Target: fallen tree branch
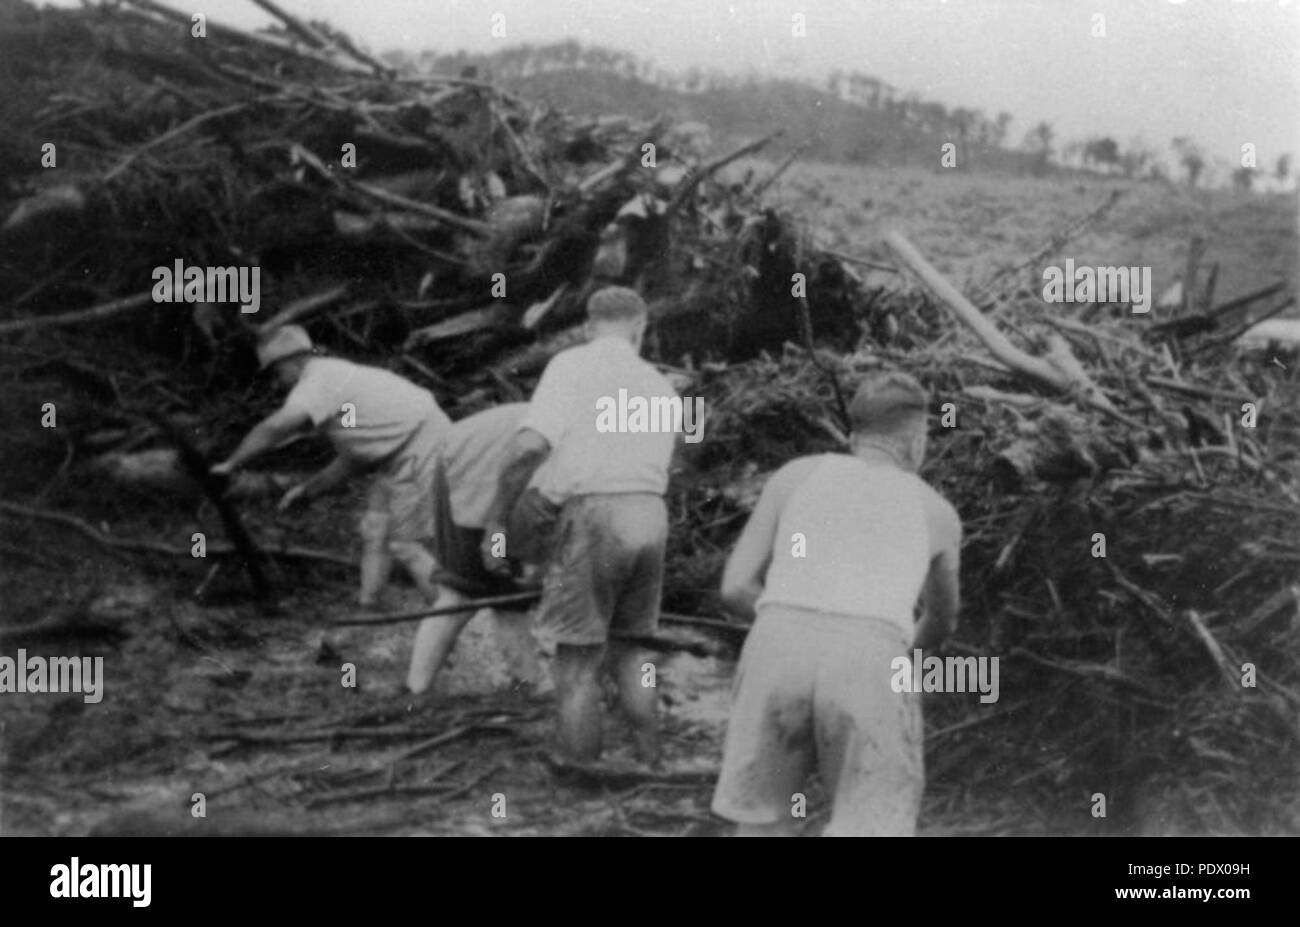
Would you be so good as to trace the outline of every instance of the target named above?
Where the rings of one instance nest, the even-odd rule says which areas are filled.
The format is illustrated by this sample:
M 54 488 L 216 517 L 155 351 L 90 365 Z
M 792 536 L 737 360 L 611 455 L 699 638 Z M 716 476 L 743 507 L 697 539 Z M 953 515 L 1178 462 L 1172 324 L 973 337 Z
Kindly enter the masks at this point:
M 0 336 L 44 328 L 73 326 L 105 320 L 152 303 L 152 292 L 146 292 L 116 299 L 87 309 L 51 315 L 36 316 L 0 323 Z
M 1190 317 L 1178 318 L 1159 323 L 1151 327 L 1151 334 L 1156 335 L 1165 335 L 1177 339 L 1212 330 L 1218 326 L 1219 317 L 1274 295 L 1286 289 L 1287 281 L 1279 281 L 1226 302 L 1206 312 Z
M 1244 691 L 1241 685 L 1237 672 L 1233 669 L 1223 648 L 1214 637 L 1197 612 L 1191 608 L 1182 613 L 1192 626 L 1198 637 L 1215 663 L 1229 689 L 1239 693 Z
M 982 313 L 927 261 L 913 245 L 898 232 L 889 232 L 884 241 L 891 250 L 951 312 L 961 322 L 972 331 L 996 359 L 1015 371 L 1040 384 L 1061 392 L 1078 392 L 1087 404 L 1100 410 L 1115 413 L 1114 407 L 1070 353 L 1063 339 L 1054 340 L 1050 360 L 1031 355 L 1012 344 L 991 319 Z
M 488 237 L 492 231 L 491 224 L 468 218 L 433 205 L 392 193 L 370 184 L 342 179 L 317 156 L 298 143 L 290 147 L 291 158 L 309 166 L 319 175 L 340 189 L 355 192 L 386 205 L 424 215 L 451 227 L 478 237 Z
M 469 611 L 476 611 L 480 609 L 508 605 L 521 605 L 538 600 L 541 595 L 540 591 L 528 591 L 468 600 L 451 606 L 432 607 L 410 611 L 379 614 L 371 618 L 352 618 L 330 621 L 331 626 L 364 626 L 406 623 L 433 617 L 442 617 L 462 614 Z
M 296 322 L 309 315 L 336 302 L 347 294 L 350 285 L 345 282 L 338 285 L 312 294 L 292 302 L 266 322 L 257 327 L 257 334 L 264 335 L 285 324 Z
M 344 67 L 345 63 L 330 55 L 283 40 L 276 36 L 261 32 L 251 32 L 214 22 L 209 17 L 206 27 L 212 38 L 224 37 L 274 50 L 279 53 L 295 55 L 332 68 L 342 73 L 358 74 L 359 70 L 356 66 Z M 130 5 L 150 12 L 161 18 L 168 19 L 188 30 L 193 26 L 190 13 L 175 10 L 153 0 L 124 0 Z
M 722 168 L 740 158 L 759 150 L 775 139 L 785 134 L 783 129 L 749 143 L 694 170 L 680 182 L 664 212 L 665 218 L 670 218 L 678 211 L 692 191 L 705 179 Z
M 1272 308 L 1223 335 L 1195 347 L 1191 353 L 1195 354 L 1207 349 L 1224 347 L 1230 345 L 1257 325 L 1280 314 L 1295 304 L 1295 296 L 1290 296 Z
M 180 462 L 217 510 L 225 531 L 242 559 L 257 598 L 265 599 L 270 595 L 271 587 L 263 567 L 263 556 L 244 524 L 233 501 L 226 492 L 228 481 L 212 475 L 209 464 L 205 456 L 173 422 L 160 414 L 152 414 L 141 419 L 152 422 L 165 432 L 178 449 Z
M 174 547 L 161 542 L 141 539 L 115 538 L 103 533 L 82 519 L 61 512 L 34 508 L 6 501 L 0 499 L 0 513 L 21 517 L 32 518 L 72 528 L 95 542 L 107 547 L 137 552 L 154 553 L 192 558 L 191 548 L 186 547 Z M 298 547 L 263 548 L 264 555 L 283 558 L 314 561 L 349 567 L 356 566 L 352 559 L 328 552 Z M 222 542 L 207 545 L 207 553 L 224 556 L 239 553 L 233 545 Z

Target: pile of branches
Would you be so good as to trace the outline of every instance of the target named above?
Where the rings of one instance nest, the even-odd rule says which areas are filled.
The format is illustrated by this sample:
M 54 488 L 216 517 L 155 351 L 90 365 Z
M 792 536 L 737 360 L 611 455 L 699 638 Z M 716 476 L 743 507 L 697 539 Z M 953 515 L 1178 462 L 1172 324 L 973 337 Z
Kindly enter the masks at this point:
M 704 333 L 692 323 L 663 324 L 669 354 L 691 341 L 749 350 L 793 333 L 790 320 L 754 314 L 751 297 L 786 268 L 757 265 L 793 261 L 785 222 L 758 207 L 759 181 L 726 185 L 715 172 L 770 140 L 765 138 L 708 163 L 663 121 L 636 125 L 624 119 L 576 120 L 527 104 L 472 76 L 407 78 L 342 49 L 312 27 L 285 16 L 295 42 L 208 25 L 207 37 L 194 37 L 191 19 L 147 0 L 122 4 L 75 11 L 12 9 L 3 40 L 8 77 L 17 92 L 6 103 L 19 134 L 6 140 L 10 162 L 25 166 L 0 193 L 4 212 L 0 282 L 13 297 L 0 333 L 79 328 L 129 316 L 134 341 L 178 356 L 213 355 L 223 364 L 257 332 L 291 319 L 312 322 L 325 338 L 355 351 L 398 357 L 409 369 L 483 373 L 484 363 L 562 331 L 580 319 L 583 299 L 595 282 L 637 282 L 674 314 L 693 314 L 706 291 L 711 304 Z M 242 319 L 234 304 L 150 307 L 154 269 L 178 259 L 197 266 L 257 266 L 263 289 L 260 315 Z M 749 255 L 757 278 L 723 288 L 711 285 Z M 621 235 L 596 266 L 603 238 L 621 213 Z
M 1104 207 L 965 299 L 905 240 L 892 236 L 865 259 L 823 250 L 809 231 L 762 203 L 763 192 L 790 159 L 762 178 L 723 171 L 766 139 L 710 159 L 664 121 L 581 120 L 529 105 L 471 74 L 413 78 L 394 74 L 343 39 L 284 15 L 284 30 L 251 34 L 208 24 L 207 38 L 194 38 L 191 19 L 145 0 L 65 12 L 9 3 L 0 6 L 0 66 L 16 92 L 4 95 L 7 164 L 27 165 L 0 188 L 0 344 L 11 381 L 32 403 L 59 395 L 63 448 L 24 414 L 0 408 L 8 461 L 30 465 L 36 487 L 90 453 L 147 447 L 160 417 L 225 447 L 275 396 L 252 387 L 256 334 L 293 319 L 329 348 L 391 367 L 430 388 L 455 417 L 528 394 L 547 358 L 576 340 L 585 295 L 606 282 L 637 286 L 652 303 L 647 353 L 707 404 L 706 434 L 672 488 L 673 540 L 665 609 L 710 613 L 723 562 L 767 474 L 794 455 L 844 448 L 843 400 L 864 372 L 885 367 L 913 372 L 936 397 L 931 457 L 924 473 L 960 508 L 966 527 L 963 624 L 955 648 L 1004 660 L 999 703 L 942 699 L 932 709 L 930 774 L 945 799 L 985 808 L 987 829 L 1103 830 L 1272 831 L 1297 827 L 1300 688 L 1297 365 L 1237 358 L 1230 339 L 1241 305 L 1192 307 L 1166 326 L 1113 306 L 1044 306 L 1020 295 L 1042 261 L 1059 253 Z M 264 288 L 260 315 L 242 315 L 234 304 L 153 304 L 151 270 L 179 259 L 190 265 L 257 265 Z M 1107 794 L 1111 827 L 1089 815 L 1094 793 Z M 57 168 L 40 168 L 42 144 L 56 145 Z M 1257 407 L 1255 427 L 1243 426 L 1243 402 Z M 22 490 L 22 465 L 10 468 L 10 486 Z
M 1219 321 L 1253 301 L 1239 299 L 1154 324 L 1125 306 L 1052 306 L 1015 295 L 1037 275 L 1028 265 L 996 274 L 976 298 L 994 310 L 984 313 L 947 283 L 907 241 L 890 235 L 884 244 L 916 282 L 891 302 L 916 309 L 896 316 L 897 332 L 888 344 L 868 338 L 851 354 L 796 347 L 714 372 L 704 391 L 714 398 L 706 460 L 675 492 L 684 543 L 674 549 L 674 574 L 691 579 L 674 603 L 681 610 L 700 608 L 767 473 L 796 454 L 844 450 L 836 398 L 871 370 L 906 369 L 928 386 L 934 398 L 930 457 L 921 473 L 958 506 L 964 520 L 963 617 L 952 651 L 1001 659 L 1001 697 L 994 706 L 942 696 L 930 702 L 929 769 L 948 810 L 979 832 L 1024 833 L 1027 821 L 1048 833 L 1288 833 L 1300 826 L 1300 530 L 1300 383 L 1295 352 L 1242 353 L 1226 335 L 1251 323 Z M 1096 792 L 1107 796 L 1107 819 L 1091 817 Z M 1039 258 L 1059 257 L 1068 236 Z

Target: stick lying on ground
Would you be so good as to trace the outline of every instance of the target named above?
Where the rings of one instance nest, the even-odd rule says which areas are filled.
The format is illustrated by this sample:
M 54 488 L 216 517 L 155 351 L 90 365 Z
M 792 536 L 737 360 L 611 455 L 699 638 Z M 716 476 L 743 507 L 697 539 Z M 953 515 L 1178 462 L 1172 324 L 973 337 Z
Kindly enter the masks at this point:
M 454 605 L 428 608 L 411 611 L 378 614 L 371 618 L 358 617 L 336 620 L 329 623 L 333 626 L 364 626 L 406 623 L 433 617 L 442 617 L 462 614 L 469 611 L 500 606 L 520 605 L 538 600 L 541 594 L 538 590 L 468 600 Z
M 363 626 L 407 623 L 434 617 L 447 617 L 481 609 L 500 606 L 516 606 L 529 604 L 540 599 L 540 591 L 530 591 L 470 600 L 453 605 L 377 615 L 373 618 L 347 618 L 330 622 L 330 626 Z M 630 642 L 634 642 L 653 649 L 678 650 L 702 657 L 717 656 L 720 652 L 717 646 L 701 640 L 692 640 L 666 634 L 621 634 L 613 631 L 612 636 Z M 665 622 L 724 630 L 730 633 L 743 635 L 749 628 L 745 625 L 735 625 L 716 620 L 661 612 L 661 619 Z
M 82 519 L 60 512 L 26 506 L 0 499 L 0 514 L 37 519 L 66 526 L 75 530 L 99 544 L 112 548 L 149 553 L 157 553 L 192 558 L 191 548 L 172 546 L 162 542 L 143 539 L 110 537 Z M 325 551 L 293 547 L 265 548 L 261 552 L 267 556 L 314 561 L 348 567 L 355 567 L 355 561 L 345 557 Z M 207 554 L 212 555 L 227 555 L 239 553 L 233 545 L 222 542 L 214 542 L 207 545 Z
M 434 607 L 401 612 L 381 613 L 369 618 L 359 617 L 340 619 L 330 622 L 331 626 L 362 626 L 407 623 L 430 617 L 457 615 L 469 611 L 500 606 L 519 605 L 539 600 L 542 592 L 535 590 L 467 600 L 455 605 Z M 661 618 L 664 622 L 696 626 L 732 632 L 748 630 L 748 625 L 661 611 Z

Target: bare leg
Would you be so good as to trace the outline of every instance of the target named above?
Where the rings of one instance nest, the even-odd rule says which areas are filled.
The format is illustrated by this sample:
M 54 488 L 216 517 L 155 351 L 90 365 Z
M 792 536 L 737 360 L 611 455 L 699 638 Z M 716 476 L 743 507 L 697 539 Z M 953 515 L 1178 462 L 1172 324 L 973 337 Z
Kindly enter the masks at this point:
M 598 759 L 601 749 L 601 671 L 604 648 L 600 646 L 580 646 L 559 644 L 554 665 L 558 707 L 557 737 L 559 749 L 564 759 L 577 762 L 590 762 Z
M 430 688 L 454 646 L 458 636 L 475 614 L 471 611 L 459 614 L 427 618 L 422 621 L 415 637 L 407 679 L 407 687 L 413 694 L 419 694 Z M 441 594 L 436 597 L 435 602 L 440 607 L 459 604 L 465 600 L 464 596 L 455 590 L 445 587 L 440 587 Z
M 610 641 L 610 670 L 618 689 L 620 704 L 630 726 L 636 755 L 642 762 L 652 765 L 658 764 L 659 750 L 657 707 L 657 688 L 646 684 L 651 669 L 643 669 L 644 665 L 652 662 L 650 652 L 639 646 Z
M 504 655 L 511 678 L 532 685 L 537 685 L 542 681 L 537 644 L 530 631 L 528 612 L 485 609 L 490 614 L 498 647 Z
M 386 512 L 368 511 L 361 518 L 359 530 L 363 545 L 360 567 L 361 576 L 358 603 L 364 608 L 374 604 L 379 594 L 386 584 L 391 570 L 393 558 L 387 540 L 390 518 Z
M 445 588 L 434 582 L 433 575 L 437 566 L 437 561 L 420 542 L 394 540 L 389 542 L 388 548 L 393 558 L 402 565 L 417 587 L 430 603 L 437 601 Z

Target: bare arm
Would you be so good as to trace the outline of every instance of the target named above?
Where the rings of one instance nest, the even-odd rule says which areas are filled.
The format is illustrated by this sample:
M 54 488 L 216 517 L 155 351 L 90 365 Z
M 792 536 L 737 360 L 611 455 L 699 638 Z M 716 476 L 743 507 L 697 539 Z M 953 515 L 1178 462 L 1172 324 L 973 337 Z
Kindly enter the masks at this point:
M 233 453 L 226 459 L 212 468 L 213 474 L 228 475 L 253 459 L 276 447 L 284 441 L 309 427 L 311 422 L 307 412 L 282 406 L 251 429 Z
M 916 626 L 913 646 L 923 650 L 937 648 L 955 630 L 959 606 L 959 578 L 961 535 L 961 525 L 956 513 L 944 502 L 942 512 L 937 518 L 937 530 L 932 528 L 932 536 L 939 538 L 938 551 L 933 555 L 923 591 L 923 616 Z
M 726 565 L 722 579 L 721 596 L 724 608 L 739 617 L 753 620 L 756 603 L 762 592 L 764 579 L 772 558 L 775 538 L 781 512 L 792 488 L 792 477 L 797 475 L 797 470 L 787 467 L 776 473 L 767 483 Z
M 508 517 L 536 471 L 550 454 L 550 444 L 540 433 L 530 428 L 523 428 L 515 436 L 507 452 L 507 461 L 500 476 L 496 495 L 487 517 L 485 525 L 482 553 L 484 564 L 489 570 L 500 572 L 509 569 L 505 559 L 492 554 L 492 536 L 499 532 L 504 532 Z
M 305 497 L 310 497 L 326 493 L 344 483 L 355 472 L 356 467 L 350 459 L 342 455 L 337 455 L 330 463 L 301 484 L 301 494 Z

